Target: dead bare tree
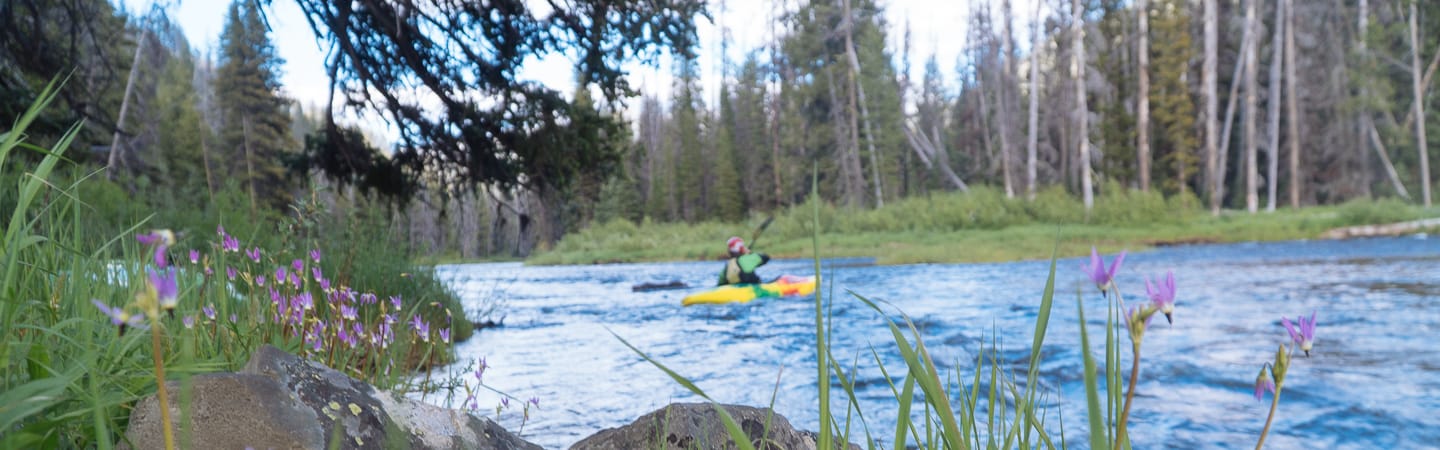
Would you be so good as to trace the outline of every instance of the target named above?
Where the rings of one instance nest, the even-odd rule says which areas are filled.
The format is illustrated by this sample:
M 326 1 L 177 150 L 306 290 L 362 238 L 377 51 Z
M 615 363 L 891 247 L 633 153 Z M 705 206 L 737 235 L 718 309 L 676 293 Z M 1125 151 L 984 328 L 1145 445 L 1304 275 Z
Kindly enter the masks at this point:
M 849 63 L 849 73 L 853 88 L 850 99 L 851 112 L 852 136 L 858 152 L 858 130 L 854 123 L 856 119 L 854 112 L 858 97 L 860 119 L 863 123 L 869 154 L 876 207 L 880 208 L 884 206 L 884 200 L 881 174 L 879 170 L 879 161 L 869 118 L 867 102 L 863 85 L 860 79 L 861 69 L 853 42 L 854 22 L 849 0 L 843 0 L 843 7 L 844 19 L 841 25 L 844 29 L 846 52 Z
M 1137 99 L 1136 103 L 1137 115 L 1136 129 L 1137 135 L 1137 158 L 1140 189 L 1144 192 L 1148 192 L 1150 185 L 1150 139 L 1150 116 L 1149 93 L 1150 88 L 1149 71 L 1149 13 L 1148 0 L 1137 0 L 1135 5 L 1137 12 L 1138 23 L 1137 64 Z
M 1222 184 L 1217 176 L 1218 152 L 1218 111 L 1216 69 L 1218 57 L 1218 0 L 1204 0 L 1203 24 L 1204 54 L 1202 66 L 1202 95 L 1205 105 L 1205 126 L 1204 141 L 1206 156 L 1206 167 L 1209 178 L 1208 182 L 1211 194 L 1210 204 L 1213 215 L 1219 216 L 1220 202 L 1219 191 Z
M 932 130 L 933 139 L 922 132 L 916 131 L 911 124 L 907 123 L 902 129 L 912 149 L 928 169 L 938 168 L 948 181 L 958 190 L 962 192 L 968 192 L 968 187 L 949 165 L 948 152 L 940 147 L 939 130 Z
M 1295 31 L 1294 4 L 1293 0 L 1282 0 L 1285 11 L 1285 73 L 1287 97 L 1286 102 L 1287 115 L 1288 145 L 1290 149 L 1289 161 L 1290 195 L 1290 203 L 1292 208 L 1299 208 L 1300 188 L 1301 183 L 1299 158 L 1300 144 L 1299 122 L 1300 118 L 1297 99 L 1298 78 L 1296 73 L 1295 48 Z
M 1427 208 L 1431 206 L 1431 199 L 1430 176 L 1423 104 L 1423 88 L 1419 54 L 1421 46 L 1418 36 L 1417 11 L 1418 0 L 1414 0 L 1410 3 L 1409 32 L 1411 44 L 1411 58 L 1412 84 L 1414 97 L 1413 104 L 1416 121 L 1416 130 L 1417 148 L 1419 153 L 1420 179 L 1423 204 Z
M 1279 125 L 1282 82 L 1281 73 L 1283 53 L 1284 10 L 1283 3 L 1277 3 L 1275 10 L 1275 16 L 1272 43 L 1272 54 L 1269 72 L 1267 111 L 1267 129 L 1268 133 L 1267 154 L 1267 162 L 1268 168 L 1266 180 L 1267 188 L 1267 202 L 1266 211 L 1275 211 L 1278 180 L 1279 133 Z M 1362 5 L 1366 0 L 1361 0 Z
M 1041 43 L 1041 13 L 1041 5 L 1036 5 L 1035 19 L 1032 25 L 1032 45 L 1031 50 L 1028 125 L 1026 173 L 1026 186 L 1027 198 L 1031 200 L 1035 199 L 1037 178 L 1037 151 L 1039 130 L 1038 119 L 1040 84 L 1039 58 Z
M 1246 210 L 1252 214 L 1258 211 L 1258 187 L 1257 131 L 1256 96 L 1258 89 L 1258 45 L 1252 43 L 1244 47 L 1244 56 L 1246 67 L 1244 72 L 1245 94 L 1245 117 L 1244 130 L 1245 134 L 1244 157 Z M 1258 25 L 1257 4 L 1259 0 L 1246 0 L 1245 19 L 1246 34 L 1258 37 Z
M 1081 0 L 1072 0 L 1072 49 L 1071 70 L 1075 85 L 1076 105 L 1075 109 L 1076 131 L 1078 136 L 1079 160 L 1081 175 L 1083 203 L 1087 213 L 1093 208 L 1093 183 L 1091 171 L 1088 126 L 1088 109 L 1086 99 L 1084 37 L 1084 23 L 1083 6 Z

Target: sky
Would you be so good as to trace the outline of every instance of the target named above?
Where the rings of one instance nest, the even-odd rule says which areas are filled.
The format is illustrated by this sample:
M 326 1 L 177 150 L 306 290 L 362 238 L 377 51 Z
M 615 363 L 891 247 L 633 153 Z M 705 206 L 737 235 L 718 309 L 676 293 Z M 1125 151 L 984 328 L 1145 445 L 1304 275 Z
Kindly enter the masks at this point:
M 885 11 L 891 48 L 898 54 L 902 47 L 903 27 L 908 20 L 912 30 L 911 54 L 912 78 L 922 77 L 923 64 L 932 52 L 937 56 L 942 72 L 953 73 L 968 32 L 966 17 L 976 4 L 987 3 L 998 14 L 1000 0 L 879 0 Z M 770 25 L 774 15 L 769 0 L 709 0 L 714 23 L 700 18 L 698 25 L 702 82 L 708 103 L 713 103 L 719 87 L 721 61 L 719 44 L 728 28 L 730 59 L 743 62 L 744 54 L 771 39 Z M 272 29 L 270 38 L 284 61 L 282 78 L 285 95 L 307 107 L 323 105 L 328 93 L 327 75 L 324 69 L 325 49 L 317 40 L 297 5 L 290 0 L 273 0 L 268 15 Z M 225 0 L 161 0 L 161 4 L 169 4 L 171 16 L 180 24 L 192 46 L 202 52 L 217 49 L 229 2 Z M 560 54 L 527 64 L 519 73 L 520 78 L 539 81 L 561 92 L 573 90 L 573 62 Z M 667 98 L 671 87 L 670 68 L 664 63 L 659 67 L 629 65 L 631 85 L 645 93 Z M 1016 17 L 1015 32 L 1019 47 L 1024 48 L 1029 35 L 1029 24 L 1039 0 L 1014 0 Z M 156 0 L 116 0 L 132 11 L 146 11 Z M 374 116 L 355 119 L 363 126 L 372 130 L 390 128 Z M 630 105 L 638 108 L 639 101 L 631 101 Z

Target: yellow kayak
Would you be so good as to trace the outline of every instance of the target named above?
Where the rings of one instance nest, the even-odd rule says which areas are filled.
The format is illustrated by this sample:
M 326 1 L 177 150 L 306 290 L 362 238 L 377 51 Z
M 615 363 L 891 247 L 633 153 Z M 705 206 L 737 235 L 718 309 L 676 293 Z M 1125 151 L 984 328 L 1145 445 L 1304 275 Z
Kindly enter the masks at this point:
M 773 282 L 761 284 L 741 284 L 722 286 L 711 290 L 690 295 L 683 298 L 682 305 L 687 306 L 699 304 L 745 303 L 757 298 L 772 297 L 805 296 L 813 293 L 816 288 L 816 279 L 812 276 L 783 275 Z

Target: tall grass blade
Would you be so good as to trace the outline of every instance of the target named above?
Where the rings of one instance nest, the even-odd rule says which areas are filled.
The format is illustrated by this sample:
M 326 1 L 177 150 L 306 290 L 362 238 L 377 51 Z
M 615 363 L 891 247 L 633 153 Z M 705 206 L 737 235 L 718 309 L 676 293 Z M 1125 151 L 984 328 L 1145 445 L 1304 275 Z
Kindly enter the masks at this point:
M 950 404 L 948 395 L 943 388 L 940 378 L 917 330 L 908 316 L 901 315 L 916 340 L 916 344 L 912 347 L 902 331 L 888 315 L 876 303 L 850 290 L 850 294 L 866 304 L 884 317 L 895 341 L 909 369 L 909 376 L 916 379 L 925 397 L 926 403 L 934 407 L 941 423 L 941 430 L 945 447 L 968 449 L 969 445 L 964 441 L 960 427 L 956 420 Z
M 822 289 L 816 289 L 814 294 L 818 393 L 819 403 L 819 423 L 822 424 L 817 441 L 817 448 L 829 450 L 833 447 L 831 431 L 829 425 L 833 419 L 830 407 L 830 378 L 827 373 L 827 358 L 829 354 L 827 343 Z M 812 199 L 814 206 L 812 221 L 812 239 L 814 264 L 817 286 L 822 286 L 819 237 L 820 229 L 820 201 L 818 195 L 818 166 L 812 166 Z
M 1084 383 L 1087 405 L 1087 416 L 1089 421 L 1090 444 L 1092 449 L 1101 449 L 1108 448 L 1107 430 L 1102 417 L 1098 389 L 1098 378 L 1096 364 L 1090 350 L 1086 320 L 1084 314 L 1083 301 L 1080 293 L 1077 289 L 1077 308 L 1079 316 L 1079 321 L 1084 371 Z

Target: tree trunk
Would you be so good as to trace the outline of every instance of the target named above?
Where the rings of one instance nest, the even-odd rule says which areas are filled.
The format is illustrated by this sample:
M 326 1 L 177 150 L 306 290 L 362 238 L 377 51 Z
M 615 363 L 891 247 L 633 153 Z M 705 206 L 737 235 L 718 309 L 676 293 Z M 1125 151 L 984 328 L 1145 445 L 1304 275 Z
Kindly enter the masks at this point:
M 999 131 L 1001 150 L 1001 164 L 1002 176 L 1006 197 L 1011 199 L 1015 192 L 1011 166 L 1013 151 L 1011 139 L 1013 128 L 1013 122 L 1010 97 L 1010 84 L 1014 77 L 1014 70 L 1012 56 L 1014 52 L 1014 47 L 1012 35 L 1012 18 L 1009 0 L 1003 0 L 1002 5 L 1002 13 L 1004 24 L 1002 40 L 1002 73 L 995 81 L 994 85 L 999 105 L 998 111 Z
M 1286 88 L 1288 94 L 1286 100 L 1289 155 L 1290 203 L 1292 208 L 1299 208 L 1300 190 L 1301 180 L 1299 170 L 1300 135 L 1299 130 L 1299 123 L 1300 119 L 1297 99 L 1298 95 L 1297 90 L 1298 85 L 1296 72 L 1295 41 L 1294 35 L 1295 23 L 1294 4 L 1293 0 L 1282 0 L 1285 11 L 1285 48 L 1284 52 Z
M 941 172 L 956 189 L 962 192 L 968 192 L 968 187 L 949 165 L 948 153 L 938 143 L 940 142 L 938 130 L 933 130 L 934 138 L 927 137 L 924 133 L 915 131 L 907 124 L 902 128 L 912 149 L 927 168 L 933 168 L 938 165 Z
M 1218 111 L 1216 69 L 1218 57 L 1218 0 L 1204 0 L 1203 24 L 1204 54 L 1202 68 L 1202 94 L 1205 105 L 1205 127 L 1204 140 L 1208 181 L 1211 194 L 1210 203 L 1212 215 L 1219 216 L 1220 200 L 1218 193 L 1221 184 L 1217 177 L 1218 149 L 1217 135 L 1218 131 Z
M 1430 86 L 1437 69 L 1440 69 L 1440 51 L 1436 51 L 1425 70 L 1421 83 L 1423 90 L 1428 90 Z M 1415 117 L 1413 108 L 1407 108 L 1405 117 L 1400 129 L 1408 129 L 1414 121 Z
M 1079 167 L 1081 177 L 1083 201 L 1087 214 L 1093 207 L 1093 185 L 1090 161 L 1090 153 L 1088 137 L 1088 113 L 1085 83 L 1085 57 L 1084 48 L 1083 9 L 1081 0 L 1072 0 L 1072 46 L 1073 50 L 1071 71 L 1074 78 L 1076 94 L 1076 115 L 1079 152 Z
M 1028 199 L 1033 200 L 1036 194 L 1037 172 L 1037 152 L 1039 128 L 1038 129 L 1039 85 L 1040 72 L 1039 67 L 1040 29 L 1041 25 L 1040 12 L 1042 8 L 1037 7 L 1032 32 L 1030 79 L 1028 124 L 1026 175 L 1026 190 Z
M 841 115 L 842 108 L 832 108 L 830 112 L 831 116 L 831 128 L 834 135 L 837 161 L 840 166 L 841 174 L 838 187 L 846 204 L 853 207 L 859 205 L 863 196 L 864 184 L 862 169 L 859 164 L 858 151 L 851 141 L 856 124 L 852 113 L 849 130 L 853 133 L 846 133 L 840 124 L 845 122 Z M 829 92 L 832 103 L 836 105 L 840 104 L 832 71 L 826 70 Z
M 1249 27 L 1242 30 L 1242 35 L 1240 55 L 1232 73 L 1230 89 L 1224 114 L 1218 147 L 1217 173 L 1214 178 L 1219 180 L 1219 186 L 1215 187 L 1215 197 L 1220 198 L 1222 203 L 1224 198 L 1224 182 L 1228 168 L 1229 145 L 1231 141 L 1231 133 L 1233 128 L 1234 118 L 1243 83 L 1244 71 L 1248 65 L 1244 56 L 1248 53 L 1254 43 Z
M 1381 160 L 1393 187 L 1402 198 L 1410 199 L 1410 195 L 1400 179 L 1397 171 L 1388 156 L 1388 152 L 1385 148 L 1382 140 L 1372 120 L 1367 122 L 1368 127 L 1368 135 L 1372 144 Z
M 1244 47 L 1246 64 L 1244 81 L 1245 85 L 1245 124 L 1244 170 L 1246 209 L 1252 214 L 1258 211 L 1258 178 L 1257 134 L 1256 93 L 1258 89 L 1258 45 L 1251 44 Z M 1257 0 L 1248 0 L 1246 4 L 1245 17 L 1246 34 L 1258 37 Z
M 1136 6 L 1138 21 L 1137 69 L 1138 73 L 1137 98 L 1137 120 L 1136 124 L 1137 140 L 1137 158 L 1140 188 L 1142 192 L 1148 192 L 1150 187 L 1150 139 L 1150 116 L 1149 93 L 1150 86 L 1149 73 L 1149 39 L 1148 0 L 1136 0 Z
M 121 161 L 120 157 L 121 149 L 121 138 L 129 106 L 131 96 L 140 66 L 142 54 L 148 32 L 142 29 L 138 31 L 140 35 L 127 79 L 127 82 L 109 152 L 106 170 L 107 178 L 112 181 L 116 179 L 116 172 Z
M 854 126 L 854 111 L 857 100 L 855 96 L 858 95 L 860 117 L 863 123 L 869 154 L 876 207 L 880 208 L 884 206 L 884 199 L 881 175 L 879 169 L 879 163 L 872 130 L 869 119 L 867 102 L 863 86 L 860 79 L 861 70 L 852 37 L 854 26 L 849 0 L 843 0 L 845 18 L 844 22 L 846 50 L 850 66 L 850 77 L 853 84 L 854 90 L 850 99 L 851 106 L 852 138 L 858 151 L 858 137 L 853 135 L 859 131 Z
M 1267 160 L 1268 169 L 1266 178 L 1267 196 L 1267 203 L 1266 210 L 1271 212 L 1275 211 L 1278 182 L 1279 132 L 1281 100 L 1283 55 L 1284 9 L 1283 3 L 1277 3 L 1275 10 L 1274 30 L 1272 40 L 1272 57 L 1269 70 L 1267 110 L 1267 129 L 1268 133 Z M 1365 113 L 1361 112 L 1363 117 L 1369 117 Z
M 1423 204 L 1427 208 L 1431 206 L 1430 172 L 1429 168 L 1425 118 L 1423 106 L 1423 91 L 1420 58 L 1421 45 L 1418 38 L 1417 9 L 1418 0 L 1412 0 L 1410 6 L 1409 33 L 1411 42 L 1412 76 L 1414 114 L 1416 118 L 1416 134 L 1420 168 L 1420 179 Z

